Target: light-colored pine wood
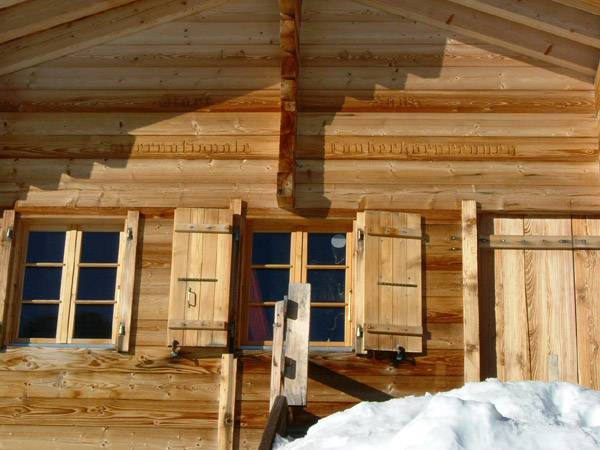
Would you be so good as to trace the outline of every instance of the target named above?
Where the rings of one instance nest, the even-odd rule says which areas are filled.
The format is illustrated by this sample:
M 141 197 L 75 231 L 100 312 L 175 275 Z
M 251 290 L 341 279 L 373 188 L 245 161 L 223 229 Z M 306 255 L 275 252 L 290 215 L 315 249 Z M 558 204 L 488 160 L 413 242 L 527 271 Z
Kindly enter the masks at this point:
M 217 436 L 217 450 L 229 450 L 233 449 L 234 443 L 235 412 L 236 395 L 237 373 L 237 360 L 232 353 L 222 355 L 221 366 L 219 397 Z
M 599 54 L 597 50 L 585 46 L 577 45 L 567 39 L 549 34 L 503 19 L 483 14 L 469 8 L 436 0 L 428 0 L 424 2 L 418 2 L 414 0 L 391 1 L 387 0 L 357 0 L 361 3 L 394 14 L 400 15 L 447 30 L 457 32 L 543 61 L 547 61 L 588 75 L 593 75 Z
M 288 293 L 287 316 L 287 322 L 286 326 L 284 360 L 292 360 L 293 364 L 284 368 L 285 375 L 283 391 L 289 406 L 307 406 L 308 366 L 308 350 L 311 308 L 310 307 L 311 298 L 310 285 L 305 283 L 290 283 Z
M 422 352 L 423 340 L 422 336 L 398 336 L 396 332 L 385 334 L 381 330 L 415 329 L 422 326 L 422 315 L 421 280 L 422 262 L 421 255 L 422 243 L 412 235 L 406 235 L 402 233 L 384 234 L 386 233 L 372 234 L 367 230 L 382 229 L 398 229 L 420 230 L 421 219 L 420 215 L 385 211 L 366 210 L 364 214 L 365 220 L 364 227 L 357 231 L 359 236 L 363 235 L 364 243 L 358 243 L 365 265 L 356 269 L 365 272 L 355 279 L 359 285 L 356 301 L 362 302 L 361 309 L 362 321 L 357 323 L 362 327 L 364 335 L 357 351 L 374 350 L 396 351 L 399 345 L 409 352 Z
M 128 352 L 130 348 L 132 336 L 131 329 L 135 283 L 137 246 L 139 235 L 139 211 L 129 211 L 126 218 L 124 230 L 125 234 L 124 247 L 122 253 L 119 287 L 119 312 L 118 317 L 119 349 L 123 352 Z
M 538 380 L 558 380 L 577 382 L 577 353 L 574 281 L 572 252 L 557 250 L 525 250 L 525 266 L 526 292 L 528 307 L 531 367 L 531 378 Z M 524 235 L 564 235 L 572 232 L 570 218 L 560 219 L 534 219 L 526 218 L 524 222 Z
M 178 1 L 138 0 L 113 9 L 82 19 L 72 24 L 63 24 L 42 32 L 6 43 L 0 46 L 0 74 L 5 74 L 106 42 L 110 41 L 122 36 L 151 28 L 156 25 L 199 12 L 222 4 L 225 0 L 197 0 L 187 1 L 184 6 Z
M 477 205 L 475 201 L 466 200 L 462 202 L 462 258 L 463 280 L 463 310 L 465 361 L 464 374 L 465 382 L 477 382 L 481 380 L 480 350 L 480 335 L 478 275 L 478 242 L 477 219 Z
M 4 345 L 5 341 L 5 333 L 8 326 L 6 322 L 12 290 L 11 287 L 12 283 L 11 280 L 13 264 L 14 243 L 15 235 L 15 210 L 4 210 L 0 230 L 0 325 L 0 345 Z
M 600 344 L 600 326 L 599 322 L 600 314 L 600 259 L 600 252 L 597 248 L 593 250 L 574 250 L 575 293 L 576 297 L 577 344 L 578 378 L 578 383 L 596 390 L 600 387 L 600 356 L 597 349 Z M 600 236 L 600 220 L 595 217 L 574 217 L 572 221 L 573 233 L 585 236 Z
M 273 328 L 273 333 L 270 388 L 269 403 L 271 409 L 276 398 L 282 394 L 285 371 L 285 351 L 284 342 L 286 334 L 287 316 L 287 308 L 288 300 L 284 299 L 275 303 L 275 308 Z

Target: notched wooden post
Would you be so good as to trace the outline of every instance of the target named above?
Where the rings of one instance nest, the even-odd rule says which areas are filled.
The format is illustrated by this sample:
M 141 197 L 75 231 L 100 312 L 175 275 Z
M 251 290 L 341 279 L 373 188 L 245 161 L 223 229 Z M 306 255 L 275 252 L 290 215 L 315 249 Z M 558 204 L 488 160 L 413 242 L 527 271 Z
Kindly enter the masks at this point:
M 282 55 L 281 62 L 281 88 L 279 161 L 277 177 L 277 196 L 279 207 L 294 208 L 295 163 L 295 156 L 297 136 L 297 83 L 299 71 L 299 35 L 301 4 L 301 0 L 280 0 L 280 47 Z
M 233 354 L 222 354 L 220 381 L 219 403 L 218 416 L 217 441 L 217 450 L 229 450 L 233 448 L 233 442 L 235 415 L 235 390 L 236 384 L 237 362 Z

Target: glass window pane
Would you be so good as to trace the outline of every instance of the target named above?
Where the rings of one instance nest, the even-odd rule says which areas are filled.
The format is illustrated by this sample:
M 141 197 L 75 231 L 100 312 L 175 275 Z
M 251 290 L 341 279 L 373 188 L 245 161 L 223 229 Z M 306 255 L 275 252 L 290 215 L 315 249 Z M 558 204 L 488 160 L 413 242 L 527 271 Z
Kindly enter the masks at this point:
M 345 314 L 345 307 L 333 308 L 325 307 L 327 308 L 311 307 L 310 330 L 310 341 L 333 342 L 344 342 Z
M 113 305 L 82 305 L 80 304 L 76 306 L 75 319 L 74 338 L 89 339 L 110 339 L 112 335 L 113 309 Z
M 311 302 L 345 302 L 345 269 L 336 269 L 332 270 L 318 269 L 312 269 L 307 271 L 307 281 L 311 286 Z
M 18 336 L 21 338 L 56 338 L 56 332 L 59 304 L 22 304 L 20 323 Z
M 288 294 L 289 278 L 289 269 L 252 269 L 250 277 L 250 289 L 249 302 L 277 301 L 283 300 L 284 296 Z
M 291 233 L 253 233 L 252 260 L 252 264 L 290 264 L 290 259 Z
M 116 263 L 118 260 L 119 242 L 120 234 L 117 232 L 83 232 L 81 255 L 80 262 L 87 263 Z
M 51 262 L 58 263 L 63 262 L 66 232 L 55 232 L 33 231 L 29 233 L 26 263 Z
M 308 233 L 308 265 L 342 265 L 346 263 L 346 233 Z
M 249 307 L 249 317 L 248 338 L 250 342 L 263 341 L 268 341 L 272 340 L 273 332 L 274 311 L 274 307 L 269 306 L 262 307 Z
M 117 272 L 117 268 L 101 268 L 83 267 L 79 269 L 79 276 L 77 294 L 77 300 L 113 300 L 115 296 L 116 276 Z
M 23 300 L 59 300 L 60 296 L 62 269 L 61 267 L 26 267 L 25 270 L 23 292 Z

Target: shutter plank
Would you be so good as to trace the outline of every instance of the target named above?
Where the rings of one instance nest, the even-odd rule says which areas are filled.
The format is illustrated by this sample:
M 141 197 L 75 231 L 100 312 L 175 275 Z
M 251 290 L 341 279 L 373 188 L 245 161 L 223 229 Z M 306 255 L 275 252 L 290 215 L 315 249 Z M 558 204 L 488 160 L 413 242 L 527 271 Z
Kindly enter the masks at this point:
M 128 211 L 127 218 L 125 225 L 125 246 L 123 256 L 120 286 L 120 303 L 119 328 L 123 328 L 124 334 L 119 337 L 119 350 L 123 352 L 128 352 L 130 348 L 131 332 L 131 322 L 133 302 L 137 247 L 139 228 L 139 211 Z
M 174 233 L 173 240 L 172 258 L 170 288 L 169 314 L 169 318 L 178 319 L 185 319 L 185 308 L 187 284 L 179 281 L 179 278 L 187 278 L 187 272 L 188 250 L 190 238 L 190 234 L 186 233 Z M 177 228 L 178 224 L 183 223 L 189 223 L 191 218 L 191 208 L 179 208 L 175 210 L 174 219 L 174 228 Z M 184 332 L 179 330 L 169 330 L 169 340 L 168 344 L 170 345 L 172 340 L 177 340 L 179 344 L 183 344 Z
M 0 230 L 0 321 L 0 344 L 5 344 L 5 336 L 8 304 L 10 297 L 10 280 L 12 265 L 12 261 L 14 250 L 14 240 L 15 210 L 4 210 Z M 12 236 L 7 236 L 12 228 Z
M 216 278 L 217 252 L 217 245 L 218 235 L 214 234 L 202 234 L 202 250 L 199 270 L 202 278 Z M 214 314 L 216 285 L 219 281 L 216 283 L 203 283 L 200 289 L 200 300 L 198 304 L 197 313 L 199 320 L 211 320 Z M 218 222 L 219 218 L 219 209 L 204 209 L 204 213 L 203 224 L 212 224 Z M 212 332 L 206 331 L 198 331 L 198 345 L 202 347 L 212 346 Z
M 406 280 L 407 284 L 414 284 L 417 288 L 404 288 L 406 295 L 406 301 L 408 312 L 406 322 L 408 326 L 422 326 L 423 318 L 422 295 L 422 240 L 404 239 L 406 250 Z M 406 339 L 405 349 L 409 352 L 422 352 L 423 346 L 423 337 L 409 336 Z M 414 229 L 421 229 L 421 217 L 413 214 L 405 214 L 407 228 Z

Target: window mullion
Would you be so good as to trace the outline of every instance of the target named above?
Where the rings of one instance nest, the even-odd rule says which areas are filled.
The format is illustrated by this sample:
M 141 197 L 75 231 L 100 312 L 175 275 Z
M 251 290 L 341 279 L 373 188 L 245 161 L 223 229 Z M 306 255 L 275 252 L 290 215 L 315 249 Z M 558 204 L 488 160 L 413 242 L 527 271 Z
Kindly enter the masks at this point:
M 81 230 L 72 229 L 67 232 L 68 245 L 65 256 L 67 277 L 64 288 L 65 296 L 62 305 L 62 309 L 60 317 L 61 330 L 60 337 L 60 342 L 65 343 L 70 343 L 72 338 L 74 311 L 75 313 L 75 301 L 77 293 L 78 265 L 81 249 Z

